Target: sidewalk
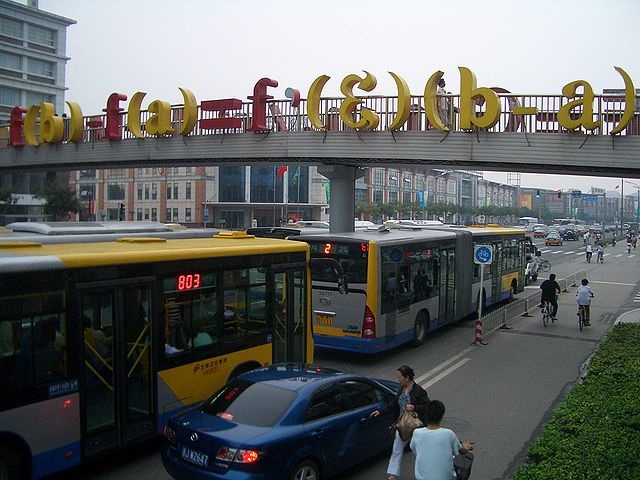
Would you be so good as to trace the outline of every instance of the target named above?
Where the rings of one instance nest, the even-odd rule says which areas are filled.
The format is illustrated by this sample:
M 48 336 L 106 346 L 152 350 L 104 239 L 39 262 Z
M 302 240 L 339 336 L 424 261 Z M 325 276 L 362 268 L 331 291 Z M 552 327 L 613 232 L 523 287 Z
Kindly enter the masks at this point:
M 614 325 L 620 323 L 640 323 L 640 308 L 623 313 L 618 318 L 614 323 Z

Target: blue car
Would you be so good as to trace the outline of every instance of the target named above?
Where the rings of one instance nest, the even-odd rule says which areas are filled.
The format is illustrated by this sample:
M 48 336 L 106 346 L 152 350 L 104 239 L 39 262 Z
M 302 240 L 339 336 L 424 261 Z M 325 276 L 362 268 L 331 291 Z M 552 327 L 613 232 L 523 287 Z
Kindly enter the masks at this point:
M 298 364 L 276 364 L 239 375 L 198 407 L 170 418 L 165 428 L 166 443 L 162 452 L 163 464 L 168 473 L 178 480 L 249 479 L 270 479 L 319 480 L 356 465 L 391 448 L 393 440 L 389 427 L 395 419 L 391 412 L 370 418 L 372 412 L 393 404 L 399 383 L 390 381 L 376 380 L 334 369 Z

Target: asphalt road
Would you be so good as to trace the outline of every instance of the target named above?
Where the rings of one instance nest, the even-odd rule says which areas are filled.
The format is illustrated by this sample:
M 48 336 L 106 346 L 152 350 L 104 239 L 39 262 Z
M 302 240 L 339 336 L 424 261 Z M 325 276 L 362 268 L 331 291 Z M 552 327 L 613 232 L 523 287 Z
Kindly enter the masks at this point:
M 584 271 L 596 295 L 592 308 L 592 326 L 580 332 L 576 323 L 575 286 L 559 297 L 559 321 L 544 328 L 536 308 L 531 317 L 522 316 L 512 320 L 510 330 L 499 330 L 485 338 L 487 346 L 471 346 L 474 336 L 474 321 L 465 321 L 431 334 L 425 344 L 418 348 L 403 347 L 374 358 L 336 352 L 316 352 L 316 362 L 379 377 L 394 378 L 397 367 L 406 363 L 415 369 L 418 381 L 426 388 L 431 398 L 441 400 L 446 404 L 445 426 L 452 428 L 461 439 L 474 441 L 476 458 L 471 478 L 486 480 L 503 479 L 521 462 L 530 442 L 538 435 L 542 426 L 582 374 L 584 366 L 606 332 L 621 313 L 638 307 L 640 249 L 628 254 L 622 243 L 607 249 L 604 264 L 585 263 L 582 242 L 567 242 L 562 246 L 546 248 L 538 239 L 544 257 L 552 261 L 552 271 L 560 278 Z M 157 446 L 151 445 L 84 468 L 74 473 L 75 478 L 96 480 L 127 479 L 170 479 L 161 466 Z M 384 478 L 387 462 L 386 454 L 340 476 L 338 480 Z M 413 478 L 413 454 L 407 453 L 403 462 L 402 478 Z M 526 289 L 537 289 L 545 275 L 541 278 Z

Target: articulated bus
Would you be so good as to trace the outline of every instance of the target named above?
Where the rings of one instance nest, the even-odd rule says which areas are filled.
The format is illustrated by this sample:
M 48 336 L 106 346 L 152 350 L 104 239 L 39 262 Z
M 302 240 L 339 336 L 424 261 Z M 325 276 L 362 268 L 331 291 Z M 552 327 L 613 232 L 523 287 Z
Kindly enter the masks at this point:
M 312 362 L 313 356 L 310 316 L 309 246 L 303 242 L 253 237 L 243 232 L 221 232 L 207 238 L 174 238 L 170 232 L 152 231 L 144 235 L 138 228 L 136 235 L 75 233 L 59 235 L 0 233 L 0 479 L 40 478 L 80 464 L 86 460 L 124 448 L 160 434 L 167 416 L 202 401 L 240 372 L 277 362 Z M 180 230 L 178 236 L 190 235 Z
M 313 288 L 312 297 L 314 340 L 316 347 L 336 349 L 373 354 L 410 342 L 416 345 L 422 344 L 428 332 L 477 312 L 479 301 L 488 306 L 506 300 L 525 288 L 526 244 L 524 229 L 506 228 L 495 225 L 483 227 L 439 227 L 410 230 L 398 229 L 363 231 L 340 234 L 301 235 L 289 238 L 308 243 L 311 249 L 311 257 L 336 259 L 347 278 L 347 292 L 336 290 L 336 272 L 328 268 L 311 268 Z M 480 267 L 474 263 L 474 245 L 492 245 L 494 254 L 493 261 L 489 267 L 485 267 L 484 282 L 480 286 Z

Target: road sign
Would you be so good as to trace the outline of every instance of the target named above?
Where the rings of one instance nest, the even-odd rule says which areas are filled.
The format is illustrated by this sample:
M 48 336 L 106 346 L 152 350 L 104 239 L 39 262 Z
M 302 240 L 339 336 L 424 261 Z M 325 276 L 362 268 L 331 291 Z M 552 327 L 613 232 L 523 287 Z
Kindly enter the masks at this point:
M 492 264 L 493 251 L 491 245 L 476 245 L 474 248 L 474 262 L 477 264 Z

